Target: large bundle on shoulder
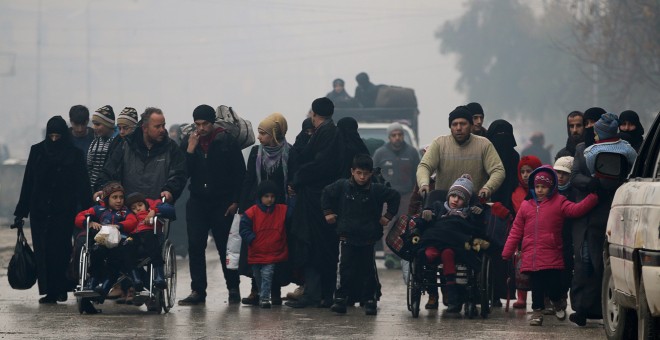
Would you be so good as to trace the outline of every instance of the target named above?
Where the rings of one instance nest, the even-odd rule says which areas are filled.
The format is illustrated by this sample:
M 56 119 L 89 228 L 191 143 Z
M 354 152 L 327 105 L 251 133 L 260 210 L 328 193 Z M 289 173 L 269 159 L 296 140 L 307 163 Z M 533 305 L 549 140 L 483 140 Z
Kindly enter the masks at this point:
M 216 110 L 216 118 L 214 126 L 224 129 L 236 142 L 237 145 L 242 149 L 252 146 L 255 142 L 255 137 L 251 122 L 241 117 L 230 107 L 223 105 L 219 105 Z M 189 136 L 195 129 L 195 124 L 184 124 L 180 126 L 182 137 Z
M 378 93 L 375 102 L 375 107 L 384 108 L 398 108 L 407 107 L 405 108 L 417 107 L 417 100 L 413 89 L 404 87 L 385 85 L 379 85 Z

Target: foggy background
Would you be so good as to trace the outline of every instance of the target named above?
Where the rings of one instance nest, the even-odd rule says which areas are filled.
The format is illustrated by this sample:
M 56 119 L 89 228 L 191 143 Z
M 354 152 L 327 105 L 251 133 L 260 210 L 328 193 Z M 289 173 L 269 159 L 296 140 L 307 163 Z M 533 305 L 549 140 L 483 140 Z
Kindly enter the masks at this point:
M 356 73 L 367 72 L 373 83 L 409 87 L 415 89 L 420 109 L 420 141 L 423 146 L 437 136 L 449 133 L 447 115 L 456 106 L 478 100 L 485 109 L 485 127 L 497 118 L 507 118 L 513 124 L 519 147 L 523 147 L 530 134 L 538 129 L 546 133 L 546 143 L 553 144 L 552 154 L 562 148 L 566 140 L 565 117 L 569 112 L 597 105 L 617 114 L 626 109 L 638 111 L 646 127 L 659 110 L 659 91 L 637 73 L 627 78 L 629 83 L 605 77 L 606 66 L 600 68 L 574 51 L 583 40 L 608 36 L 604 28 L 595 37 L 576 33 L 574 19 L 593 13 L 587 5 L 597 3 L 602 14 L 609 1 L 564 1 L 562 9 L 540 0 L 410 1 L 382 0 L 349 1 L 257 0 L 226 1 L 204 0 L 193 1 L 153 0 L 74 1 L 0 0 L 0 143 L 8 144 L 13 158 L 27 158 L 30 145 L 41 140 L 47 119 L 60 114 L 68 121 L 68 108 L 79 103 L 92 111 L 106 104 L 113 106 L 116 115 L 128 105 L 142 112 L 148 105 L 163 109 L 168 125 L 191 121 L 192 111 L 198 104 L 229 105 L 255 125 L 272 112 L 282 112 L 289 122 L 288 140 L 292 142 L 313 100 L 330 92 L 332 79 L 344 78 L 348 94 L 354 95 Z M 657 54 L 635 50 L 657 62 Z M 657 74 L 650 75 L 650 83 L 658 80 Z

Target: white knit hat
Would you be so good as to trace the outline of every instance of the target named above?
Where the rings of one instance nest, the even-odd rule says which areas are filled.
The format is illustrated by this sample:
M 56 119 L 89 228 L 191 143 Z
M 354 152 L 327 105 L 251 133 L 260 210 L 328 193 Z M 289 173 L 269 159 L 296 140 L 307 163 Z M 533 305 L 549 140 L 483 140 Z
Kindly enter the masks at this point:
M 557 159 L 553 167 L 556 171 L 562 171 L 570 174 L 572 170 L 573 162 L 574 158 L 569 156 L 565 156 L 558 159 Z

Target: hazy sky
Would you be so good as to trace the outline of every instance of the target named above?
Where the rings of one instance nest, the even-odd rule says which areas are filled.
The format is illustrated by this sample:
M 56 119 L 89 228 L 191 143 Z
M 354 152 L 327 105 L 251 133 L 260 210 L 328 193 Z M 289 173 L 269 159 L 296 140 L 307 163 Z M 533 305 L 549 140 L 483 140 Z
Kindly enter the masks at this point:
M 9 143 L 15 156 L 27 156 L 29 145 L 42 139 L 41 132 L 50 116 L 60 114 L 67 118 L 69 106 L 82 103 L 93 110 L 106 104 L 113 105 L 117 115 L 124 106 L 133 106 L 140 112 L 149 105 L 164 109 L 168 124 L 190 121 L 193 108 L 203 103 L 215 106 L 222 104 L 232 106 L 256 126 L 262 118 L 273 112 L 282 112 L 290 122 L 289 140 L 293 139 L 312 101 L 330 91 L 332 79 L 339 77 L 345 79 L 348 93 L 354 94 L 356 73 L 368 71 L 373 83 L 414 87 L 419 101 L 422 144 L 429 142 L 434 136 L 447 133 L 447 113 L 466 100 L 453 89 L 457 76 L 454 57 L 442 56 L 434 32 L 446 21 L 459 17 L 465 11 L 461 1 L 406 1 L 384 0 L 354 1 L 251 0 L 231 1 L 203 0 L 194 1 L 152 0 L 72 1 L 0 0 L 0 102 L 0 115 L 5 123 L 0 128 L 0 142 Z

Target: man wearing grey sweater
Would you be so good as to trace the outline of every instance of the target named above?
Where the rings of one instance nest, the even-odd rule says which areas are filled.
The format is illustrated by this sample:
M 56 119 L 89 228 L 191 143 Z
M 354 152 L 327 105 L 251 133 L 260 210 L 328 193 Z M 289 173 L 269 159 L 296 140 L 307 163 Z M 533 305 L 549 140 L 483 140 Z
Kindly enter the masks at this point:
M 472 113 L 464 106 L 459 106 L 449 114 L 449 124 L 451 131 L 451 135 L 438 137 L 432 142 L 417 168 L 417 183 L 422 194 L 429 192 L 429 179 L 432 173 L 436 173 L 435 190 L 448 190 L 455 179 L 468 172 L 472 177 L 475 189 L 480 188 L 478 193 L 480 197 L 488 198 L 500 187 L 505 177 L 505 171 L 502 163 L 492 143 L 487 139 L 470 133 L 472 125 Z

